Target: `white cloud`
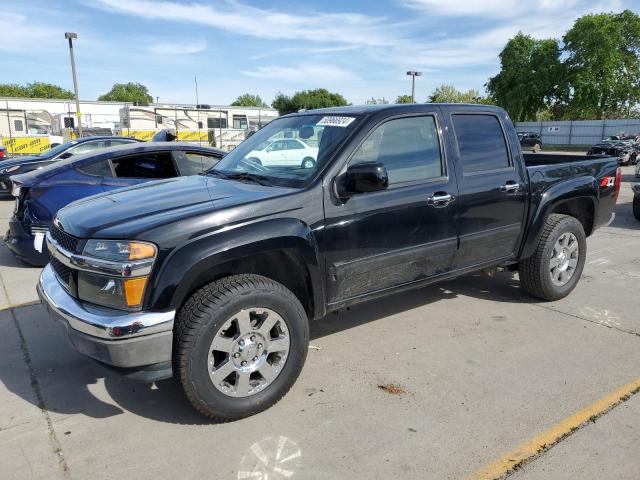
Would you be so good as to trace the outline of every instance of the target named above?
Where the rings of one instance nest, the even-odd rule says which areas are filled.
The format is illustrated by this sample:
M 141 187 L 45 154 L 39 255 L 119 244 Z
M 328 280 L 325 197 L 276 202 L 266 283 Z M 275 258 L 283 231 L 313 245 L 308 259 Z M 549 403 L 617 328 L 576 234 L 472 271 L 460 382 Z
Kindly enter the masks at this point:
M 580 0 L 529 0 L 524 3 L 512 0 L 476 0 L 454 1 L 432 0 L 404 0 L 404 5 L 432 14 L 450 16 L 462 16 L 503 18 L 516 17 L 520 16 L 524 18 L 532 14 L 543 13 L 550 15 L 565 12 L 587 2 Z
M 0 43 L 0 51 L 15 52 L 19 52 L 49 49 L 53 43 L 57 41 L 60 45 L 64 46 L 64 39 L 63 35 L 64 31 L 60 28 L 56 29 L 45 24 L 37 23 L 30 19 L 25 15 L 9 12 L 5 10 L 0 16 L 0 32 L 5 32 Z
M 241 72 L 245 75 L 263 79 L 275 79 L 290 82 L 315 83 L 355 80 L 357 76 L 350 71 L 330 65 L 306 64 L 293 67 L 275 66 L 262 66 L 252 70 L 248 70 Z
M 207 48 L 207 43 L 205 40 L 187 39 L 177 41 L 173 42 L 161 42 L 152 44 L 147 47 L 147 50 L 154 55 L 164 55 L 168 56 L 196 54 L 205 51 Z
M 234 34 L 246 35 L 269 39 L 305 40 L 324 43 L 344 43 L 353 45 L 384 46 L 397 40 L 395 32 L 397 25 L 391 24 L 383 18 L 354 13 L 325 13 L 317 11 L 308 11 L 303 15 L 299 15 L 255 7 L 232 0 L 222 0 L 213 4 L 142 0 L 96 0 L 88 5 L 97 6 L 110 11 L 123 13 L 149 19 L 161 19 L 169 21 L 178 21 L 205 25 L 225 30 Z

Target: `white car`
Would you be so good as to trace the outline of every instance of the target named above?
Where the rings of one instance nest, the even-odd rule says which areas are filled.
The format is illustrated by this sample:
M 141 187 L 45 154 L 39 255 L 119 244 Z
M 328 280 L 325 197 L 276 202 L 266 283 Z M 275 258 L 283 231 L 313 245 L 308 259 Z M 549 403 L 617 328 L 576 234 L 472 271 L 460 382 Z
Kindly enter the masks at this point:
M 298 139 L 286 138 L 276 140 L 268 144 L 261 149 L 253 150 L 247 155 L 247 159 L 257 161 L 264 166 L 297 166 L 303 168 L 314 168 L 318 153 L 318 148 L 312 147 Z

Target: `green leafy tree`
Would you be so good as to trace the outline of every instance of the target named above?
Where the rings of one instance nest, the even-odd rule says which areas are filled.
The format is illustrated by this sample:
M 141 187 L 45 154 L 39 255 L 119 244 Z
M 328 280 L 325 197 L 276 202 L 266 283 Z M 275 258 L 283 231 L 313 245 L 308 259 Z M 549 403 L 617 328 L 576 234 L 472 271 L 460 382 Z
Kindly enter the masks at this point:
M 473 89 L 466 91 L 461 91 L 457 89 L 452 85 L 443 84 L 435 89 L 429 98 L 429 102 L 436 103 L 485 103 L 486 99 L 480 95 L 480 94 L 477 90 Z
M 247 93 L 238 96 L 236 100 L 230 104 L 232 106 L 236 106 L 257 107 L 266 107 L 268 106 L 262 99 L 259 95 L 254 95 Z
M 74 97 L 73 93 L 59 86 L 42 82 L 33 82 L 25 85 L 13 84 L 0 84 L 0 96 L 11 97 L 35 98 L 54 99 L 70 99 Z
M 147 87 L 139 83 L 130 82 L 125 84 L 119 83 L 114 84 L 111 90 L 107 93 L 98 97 L 99 101 L 133 102 L 139 104 L 147 104 L 152 103 L 153 98 L 149 93 Z
M 272 107 L 277 109 L 281 115 L 295 112 L 301 109 L 310 109 L 323 108 L 337 106 L 344 106 L 348 104 L 346 99 L 341 95 L 337 93 L 332 93 L 325 89 L 321 89 L 298 91 L 291 98 L 281 93 L 277 94 L 276 97 L 272 103 Z
M 497 104 L 506 109 L 513 120 L 518 121 L 535 120 L 539 112 L 546 110 L 554 106 L 566 95 L 567 89 L 563 65 L 560 59 L 561 52 L 557 41 L 553 39 L 537 40 L 520 32 L 513 38 L 509 40 L 499 55 L 501 66 L 500 72 L 489 80 L 486 88 Z
M 410 95 L 398 95 L 395 101 L 396 104 L 405 104 L 412 103 L 412 96 Z
M 578 19 L 563 38 L 567 57 L 566 61 L 569 89 L 572 93 L 567 106 L 569 115 L 580 119 L 595 118 L 599 119 L 629 116 L 640 101 L 640 17 L 628 9 L 619 14 L 609 13 L 587 15 Z

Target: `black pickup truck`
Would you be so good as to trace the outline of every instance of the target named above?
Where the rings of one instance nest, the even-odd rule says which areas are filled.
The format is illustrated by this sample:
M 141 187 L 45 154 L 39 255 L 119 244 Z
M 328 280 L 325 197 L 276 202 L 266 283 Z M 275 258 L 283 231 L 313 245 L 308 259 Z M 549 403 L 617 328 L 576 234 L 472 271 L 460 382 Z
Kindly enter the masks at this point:
M 77 350 L 132 377 L 149 381 L 175 376 L 197 410 L 214 419 L 232 420 L 256 413 L 276 403 L 292 387 L 306 359 L 310 321 L 354 303 L 497 266 L 519 271 L 522 288 L 539 298 L 550 301 L 566 296 L 577 284 L 585 262 L 587 236 L 612 219 L 621 179 L 616 158 L 536 154 L 523 156 L 514 127 L 504 110 L 490 106 L 422 104 L 321 109 L 280 117 L 249 138 L 203 175 L 157 181 L 81 200 L 60 210 L 46 238 L 51 259 L 41 276 L 37 290 L 51 316 L 64 328 Z M 300 147 L 258 154 L 279 139 L 296 139 Z

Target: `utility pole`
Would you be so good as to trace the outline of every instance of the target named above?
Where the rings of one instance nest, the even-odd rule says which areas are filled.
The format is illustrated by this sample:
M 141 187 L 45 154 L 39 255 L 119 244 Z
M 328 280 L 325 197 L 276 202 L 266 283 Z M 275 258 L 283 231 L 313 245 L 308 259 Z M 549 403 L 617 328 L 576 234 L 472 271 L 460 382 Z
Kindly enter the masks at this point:
M 196 99 L 197 119 L 198 133 L 198 140 L 200 147 L 201 145 L 201 130 L 200 111 L 199 104 L 198 91 L 197 76 L 194 76 L 195 89 Z
M 407 75 L 412 77 L 412 94 L 411 92 L 412 103 L 415 103 L 415 77 L 423 75 L 422 74 L 422 72 L 411 70 L 413 71 L 407 71 Z
M 77 39 L 77 34 L 72 32 L 66 32 L 65 37 L 68 41 L 70 51 L 70 55 L 75 98 L 76 106 L 76 115 L 78 122 L 78 127 L 79 137 L 83 136 L 79 99 L 77 82 L 73 46 L 73 39 Z

